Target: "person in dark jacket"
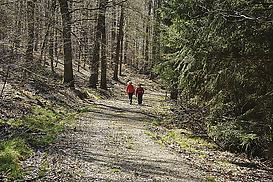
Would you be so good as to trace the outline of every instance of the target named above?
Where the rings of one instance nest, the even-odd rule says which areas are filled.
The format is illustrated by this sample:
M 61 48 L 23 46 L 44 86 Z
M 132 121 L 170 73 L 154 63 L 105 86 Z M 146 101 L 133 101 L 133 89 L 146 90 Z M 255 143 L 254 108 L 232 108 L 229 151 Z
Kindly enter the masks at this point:
M 139 84 L 136 90 L 136 95 L 138 99 L 138 104 L 142 104 L 143 98 L 144 90 L 141 84 Z
M 128 95 L 129 99 L 129 103 L 132 104 L 132 101 L 133 95 L 135 91 L 135 89 L 131 81 L 129 81 L 127 87 L 126 88 L 126 92 Z

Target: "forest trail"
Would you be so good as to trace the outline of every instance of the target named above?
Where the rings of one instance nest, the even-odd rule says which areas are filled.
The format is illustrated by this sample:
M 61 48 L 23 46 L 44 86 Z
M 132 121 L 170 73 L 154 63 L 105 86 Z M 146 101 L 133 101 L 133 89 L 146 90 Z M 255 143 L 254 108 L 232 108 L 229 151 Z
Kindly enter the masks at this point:
M 144 104 L 140 106 L 136 104 L 136 98 L 135 96 L 133 105 L 129 105 L 124 90 L 125 85 L 118 84 L 116 88 L 120 95 L 113 99 L 109 100 L 98 100 L 90 105 L 91 111 L 83 114 L 79 117 L 75 131 L 67 132 L 60 136 L 58 140 L 51 148 L 49 153 L 50 163 L 50 173 L 38 181 L 127 181 L 203 181 L 204 173 L 191 167 L 188 159 L 181 158 L 178 154 L 157 143 L 147 135 L 147 128 L 155 118 L 154 111 L 157 107 L 166 105 L 163 92 L 152 90 L 155 87 L 149 84 L 155 84 L 149 81 L 145 81 L 146 92 L 144 99 Z M 133 80 L 133 84 L 144 80 Z
M 46 151 L 39 151 L 32 157 L 25 162 L 28 174 L 24 181 L 35 181 L 44 182 L 61 181 L 66 182 L 70 181 L 89 182 L 95 181 L 104 182 L 144 182 L 149 181 L 174 182 L 183 181 L 188 182 L 193 181 L 197 182 L 204 181 L 264 181 L 268 182 L 273 180 L 272 170 L 268 168 L 258 161 L 248 159 L 243 155 L 238 155 L 205 146 L 199 145 L 200 140 L 191 143 L 191 138 L 185 138 L 189 149 L 180 148 L 175 142 L 167 143 L 163 141 L 166 136 L 161 130 L 165 128 L 155 126 L 154 123 L 163 117 L 172 115 L 171 107 L 171 103 L 166 100 L 164 92 L 157 83 L 142 76 L 131 75 L 127 73 L 127 76 L 122 76 L 119 82 L 113 82 L 111 87 L 113 95 L 111 98 L 105 99 L 98 97 L 89 101 L 87 107 L 79 108 L 82 112 L 78 117 L 74 128 L 70 127 L 58 137 L 55 143 L 50 146 Z M 134 95 L 133 105 L 130 106 L 125 90 L 127 80 L 131 80 L 135 85 L 139 83 L 144 84 L 145 91 L 144 98 L 144 104 L 140 106 L 136 104 L 137 101 Z M 190 117 L 185 113 L 185 117 Z

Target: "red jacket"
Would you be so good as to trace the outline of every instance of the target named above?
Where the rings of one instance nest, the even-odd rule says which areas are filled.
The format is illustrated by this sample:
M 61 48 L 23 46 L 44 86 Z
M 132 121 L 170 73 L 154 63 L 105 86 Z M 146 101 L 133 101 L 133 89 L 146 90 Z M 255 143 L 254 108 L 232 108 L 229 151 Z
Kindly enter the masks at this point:
M 129 93 L 134 93 L 135 91 L 135 89 L 133 85 L 132 84 L 128 84 L 130 85 L 127 85 L 126 92 Z
M 136 95 L 143 95 L 144 93 L 144 89 L 142 87 L 138 87 L 136 90 Z

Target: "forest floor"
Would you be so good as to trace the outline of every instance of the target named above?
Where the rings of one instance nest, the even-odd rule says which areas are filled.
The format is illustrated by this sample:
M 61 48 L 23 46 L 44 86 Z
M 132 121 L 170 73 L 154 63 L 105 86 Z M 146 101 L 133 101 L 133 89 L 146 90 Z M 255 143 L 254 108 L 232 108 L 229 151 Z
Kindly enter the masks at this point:
M 183 129 L 162 127 L 160 123 L 172 118 L 173 112 L 170 110 L 172 103 L 166 100 L 164 91 L 160 89 L 158 84 L 142 76 L 136 76 L 127 74 L 126 76 L 122 76 L 120 82 L 113 83 L 113 90 L 114 96 L 106 99 L 100 98 L 93 100 L 83 108 L 84 112 L 78 116 L 75 126 L 62 133 L 58 138 L 54 144 L 50 146 L 47 152 L 39 152 L 31 158 L 24 162 L 25 169 L 31 170 L 24 180 L 47 181 L 136 181 L 235 181 L 273 181 L 272 169 L 257 159 L 248 159 L 246 156 L 233 154 L 219 149 L 216 145 L 198 137 L 192 137 L 189 131 Z M 129 105 L 124 89 L 128 80 L 132 80 L 134 84 L 143 83 L 145 88 L 144 105 L 137 105 L 135 97 L 133 105 Z M 32 167 L 36 165 L 44 169 L 44 175 L 38 174 L 42 171 Z

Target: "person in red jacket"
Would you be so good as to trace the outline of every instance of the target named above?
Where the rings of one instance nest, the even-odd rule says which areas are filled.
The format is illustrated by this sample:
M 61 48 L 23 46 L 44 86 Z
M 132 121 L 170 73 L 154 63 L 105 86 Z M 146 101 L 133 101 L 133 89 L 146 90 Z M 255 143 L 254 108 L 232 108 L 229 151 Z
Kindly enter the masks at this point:
M 132 101 L 133 95 L 135 91 L 135 89 L 131 81 L 129 81 L 127 86 L 126 89 L 126 93 L 127 93 L 129 97 L 129 101 L 131 105 L 132 103 Z
M 138 99 L 138 103 L 139 105 L 142 104 L 143 98 L 144 90 L 141 84 L 139 84 L 136 90 L 136 95 Z

